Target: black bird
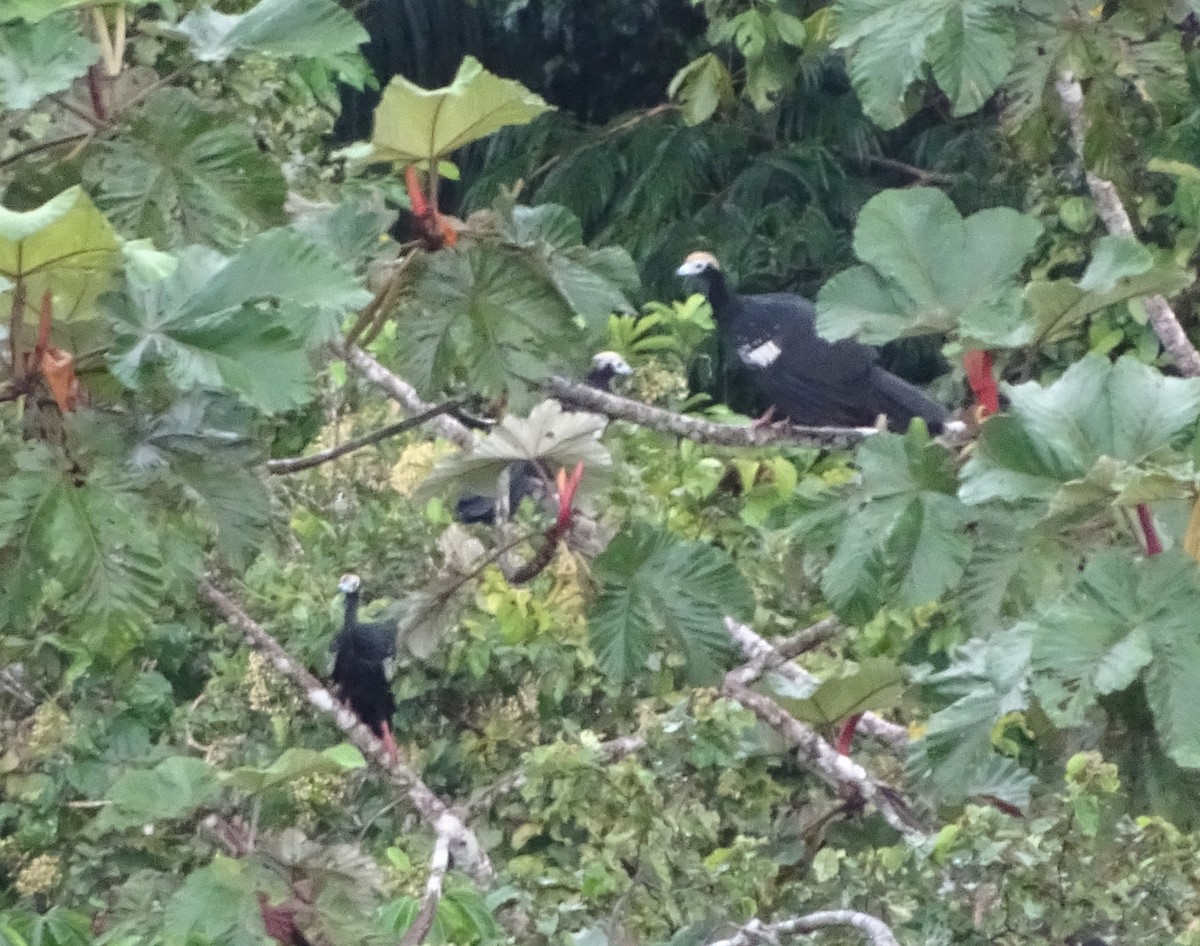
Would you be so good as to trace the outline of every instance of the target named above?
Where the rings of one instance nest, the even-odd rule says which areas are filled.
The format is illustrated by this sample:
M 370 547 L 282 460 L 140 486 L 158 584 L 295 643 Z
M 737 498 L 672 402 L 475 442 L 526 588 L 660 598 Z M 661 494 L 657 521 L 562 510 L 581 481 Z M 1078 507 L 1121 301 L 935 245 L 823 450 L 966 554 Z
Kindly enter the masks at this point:
M 613 351 L 607 350 L 596 353 L 592 358 L 590 370 L 585 376 L 584 380 L 589 386 L 604 391 L 610 391 L 612 381 L 619 376 L 627 376 L 632 374 L 633 370 L 621 355 Z
M 338 590 L 345 594 L 345 614 L 342 630 L 335 636 L 330 649 L 336 654 L 332 677 L 340 695 L 362 722 L 382 741 L 390 758 L 395 761 L 397 750 L 391 731 L 391 722 L 396 710 L 395 698 L 385 671 L 385 662 L 395 654 L 396 625 L 387 622 L 365 623 L 358 620 L 359 594 L 362 580 L 356 574 L 345 574 L 339 581 Z
M 544 482 L 538 465 L 531 461 L 518 461 L 510 464 L 508 470 L 508 510 L 514 513 L 526 496 L 536 499 L 545 494 Z M 496 515 L 496 500 L 488 495 L 465 493 L 457 500 L 454 516 L 456 520 L 465 524 L 477 523 L 494 524 Z
M 542 471 L 536 463 L 527 460 L 512 463 L 509 467 L 508 505 L 509 511 L 515 511 L 526 496 L 536 500 L 546 495 L 547 490 Z M 632 375 L 632 368 L 618 353 L 611 351 L 600 351 L 593 356 L 590 369 L 584 379 L 585 383 L 600 390 L 609 391 L 615 377 Z M 492 497 L 473 493 L 465 493 L 456 501 L 454 519 L 465 524 L 477 523 L 494 524 L 496 516 L 496 501 Z
M 722 345 L 744 365 L 763 401 L 794 424 L 825 426 L 871 426 L 883 414 L 893 429 L 906 430 L 912 418 L 922 417 L 933 434 L 941 433 L 949 421 L 949 412 L 910 383 L 877 366 L 875 350 L 854 340 L 826 341 L 815 330 L 816 307 L 804 297 L 789 293 L 742 295 L 731 292 L 716 259 L 707 252 L 692 252 L 676 271 L 678 276 L 694 278 L 712 307 Z

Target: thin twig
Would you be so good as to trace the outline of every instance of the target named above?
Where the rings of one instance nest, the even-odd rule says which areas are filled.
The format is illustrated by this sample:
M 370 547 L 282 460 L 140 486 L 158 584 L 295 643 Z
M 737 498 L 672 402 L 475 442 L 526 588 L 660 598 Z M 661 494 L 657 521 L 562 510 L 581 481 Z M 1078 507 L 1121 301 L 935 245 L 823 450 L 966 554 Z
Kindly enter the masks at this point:
M 728 938 L 711 942 L 707 946 L 758 946 L 762 944 L 778 944 L 783 937 L 811 933 L 824 928 L 835 926 L 851 926 L 863 933 L 872 946 L 899 946 L 896 936 L 883 921 L 871 915 L 851 910 L 832 910 L 818 912 L 774 923 L 764 923 L 760 920 L 754 919 L 740 927 L 734 935 Z
M 379 767 L 387 772 L 393 782 L 404 791 L 416 810 L 438 833 L 447 835 L 453 841 L 455 862 L 480 885 L 488 884 L 494 877 L 493 868 L 478 838 L 456 814 L 400 759 L 390 759 L 381 741 L 315 677 L 296 660 L 260 625 L 248 616 L 241 607 L 208 580 L 203 580 L 200 589 L 202 598 L 212 605 L 227 623 L 241 634 L 250 646 L 270 660 L 275 669 L 295 685 L 310 704 L 329 716 L 348 739 Z
M 266 467 L 268 472 L 274 474 L 288 474 L 308 469 L 339 458 L 364 447 L 370 446 L 414 428 L 441 415 L 451 413 L 461 405 L 457 400 L 450 400 L 423 412 L 336 446 L 308 456 L 274 459 L 267 462 Z
M 387 369 L 362 349 L 352 345 L 337 348 L 338 354 L 345 359 L 347 365 L 376 386 L 412 414 L 429 411 L 431 406 L 420 398 L 413 386 Z M 437 434 L 468 450 L 475 442 L 475 437 L 471 430 L 451 417 L 442 415 L 434 418 L 430 423 Z
M 1161 294 L 1142 298 L 1149 320 L 1159 340 L 1181 374 L 1188 377 L 1200 376 L 1200 354 L 1185 333 L 1174 310 Z M 1134 231 L 1131 220 L 1113 183 L 1089 171 L 1084 167 L 1088 187 L 1097 205 L 1097 211 L 1111 235 L 1133 235 Z M 1064 71 L 1056 78 L 1055 86 L 1070 128 L 1075 151 L 1080 161 L 1084 161 L 1084 148 L 1087 130 L 1082 87 L 1071 71 Z
M 880 156 L 867 156 L 865 160 L 868 164 L 897 171 L 912 177 L 920 182 L 941 185 L 948 185 L 953 184 L 955 180 L 952 175 L 932 171 L 892 158 Z
M 769 670 L 803 686 L 816 686 L 819 679 L 791 661 L 793 657 L 813 649 L 843 629 L 835 617 L 827 618 L 781 641 L 769 642 L 745 625 L 726 616 L 725 621 L 726 630 L 749 659 L 747 663 L 733 672 L 738 683 L 747 686 Z M 903 751 L 908 747 L 909 739 L 906 728 L 869 712 L 864 712 L 855 729 L 896 751 Z
M 753 447 L 787 443 L 827 449 L 851 447 L 877 432 L 876 428 L 851 428 L 780 425 L 758 428 L 711 422 L 689 417 L 596 389 L 584 383 L 553 375 L 544 385 L 546 392 L 566 403 L 616 419 L 702 443 L 735 447 Z

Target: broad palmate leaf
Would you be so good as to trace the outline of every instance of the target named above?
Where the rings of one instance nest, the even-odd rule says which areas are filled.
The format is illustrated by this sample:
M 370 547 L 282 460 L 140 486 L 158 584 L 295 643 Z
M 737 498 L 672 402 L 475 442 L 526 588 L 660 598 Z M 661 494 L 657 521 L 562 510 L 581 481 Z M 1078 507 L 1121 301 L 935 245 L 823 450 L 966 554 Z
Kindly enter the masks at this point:
M 209 765 L 200 759 L 172 755 L 149 770 L 136 769 L 123 773 L 106 793 L 107 805 L 95 819 L 96 831 L 123 830 L 164 819 L 187 819 L 200 807 L 213 800 L 222 788 L 217 774 Z
M 1070 367 L 1058 380 L 1046 387 L 1034 382 L 1005 387 L 1012 406 L 1007 413 L 987 420 L 973 454 L 964 467 L 959 495 L 967 504 L 996 499 L 1017 503 L 1031 499 L 1049 501 L 1051 512 L 1081 511 L 1114 501 L 1127 505 L 1158 497 L 1174 482 L 1176 491 L 1191 482 L 1190 467 L 1172 472 L 1166 464 L 1181 460 L 1166 450 L 1174 435 L 1200 418 L 1200 379 L 1171 378 L 1127 355 L 1112 363 L 1099 355 L 1090 355 Z
M 971 541 L 965 530 L 970 513 L 954 494 L 956 487 L 952 454 L 915 428 L 904 436 L 882 433 L 868 439 L 857 452 L 862 474 L 861 489 L 850 498 L 849 518 L 833 556 L 822 575 L 821 588 L 837 610 L 850 621 L 868 620 L 886 601 L 914 606 L 934 600 L 957 583 L 971 554 Z
M 1158 737 L 1169 756 L 1181 767 L 1200 768 L 1200 650 L 1200 569 L 1192 558 L 1177 550 L 1146 558 L 1129 550 L 1109 549 L 1092 558 L 1075 588 L 1035 618 L 1032 647 L 1033 689 L 1050 718 L 1059 726 L 1079 726 L 1100 697 L 1118 692 L 1139 681 L 1143 684 Z
M 69 14 L 60 14 L 34 23 L 6 23 L 0 33 L 0 107 L 8 109 L 28 109 L 45 96 L 67 89 L 74 80 L 85 74 L 88 67 L 100 57 L 98 48 L 78 32 L 78 19 Z
M 457 246 L 425 256 L 411 294 L 398 311 L 403 374 L 431 397 L 455 380 L 467 379 L 472 389 L 496 397 L 507 395 L 511 405 L 520 410 L 531 408 L 545 375 L 557 370 L 581 373 L 590 355 L 588 328 L 597 336 L 613 311 L 631 311 L 627 295 L 637 287 L 637 272 L 627 253 L 617 248 L 591 249 L 584 245 L 578 220 L 561 206 L 500 208 L 503 229 L 499 236 L 463 238 Z
M 460 147 L 491 134 L 504 126 L 525 124 L 552 108 L 542 98 L 515 81 L 500 78 L 487 71 L 475 57 L 466 56 L 450 86 L 431 90 L 425 89 L 400 76 L 395 76 L 388 85 L 376 110 L 370 159 L 408 164 L 429 163 L 448 156 Z
M 232 15 L 218 12 L 209 7 L 191 11 L 178 25 L 177 30 L 190 40 L 193 54 L 202 62 L 221 62 L 235 54 L 263 54 L 282 57 L 286 56 L 328 58 L 354 51 L 370 37 L 351 14 L 331 0 L 262 0 L 244 13 Z
M 727 553 L 704 543 L 682 541 L 664 530 L 638 524 L 621 532 L 594 562 L 594 575 L 601 589 L 588 615 L 590 643 L 604 672 L 622 683 L 645 670 L 647 660 L 654 651 L 681 654 L 687 678 L 695 682 L 712 683 L 733 649 L 722 619 L 727 615 L 747 621 L 755 609 L 752 590 Z
M 839 0 L 833 6 L 836 28 L 834 47 L 846 50 L 851 78 L 867 115 L 886 129 L 901 124 L 917 106 L 906 97 L 910 86 L 921 77 L 924 65 L 928 64 L 939 87 L 948 97 L 955 117 L 979 110 L 1006 77 L 1016 54 L 1014 0 Z
M 223 248 L 234 248 L 259 229 L 285 222 L 282 208 L 287 186 L 277 165 L 259 149 L 249 128 L 228 116 L 205 109 L 190 91 L 174 87 L 155 92 L 135 113 L 126 132 L 105 142 L 98 156 L 85 166 L 85 176 L 94 188 L 98 202 L 119 230 L 131 237 L 153 238 L 158 246 L 175 248 L 191 243 L 210 243 Z
M 370 298 L 351 272 L 290 230 L 273 230 L 254 239 L 230 260 L 199 246 L 183 251 L 178 269 L 170 276 L 114 301 L 113 319 L 116 336 L 109 358 L 112 373 L 130 388 L 141 388 L 154 368 L 161 366 L 169 380 L 181 391 L 200 389 L 232 391 L 251 407 L 267 412 L 287 410 L 307 402 L 313 373 L 308 351 L 332 333 L 342 313 Z
M 1033 330 L 1022 320 L 1023 302 L 1017 277 L 1043 230 L 1038 220 L 1008 208 L 988 208 L 963 219 L 948 196 L 930 187 L 880 192 L 861 209 L 854 236 L 854 249 L 863 264 L 839 273 L 824 286 L 818 298 L 818 327 L 823 336 L 833 339 L 854 336 L 867 343 L 884 343 L 902 336 L 954 331 L 988 347 L 1019 345 Z

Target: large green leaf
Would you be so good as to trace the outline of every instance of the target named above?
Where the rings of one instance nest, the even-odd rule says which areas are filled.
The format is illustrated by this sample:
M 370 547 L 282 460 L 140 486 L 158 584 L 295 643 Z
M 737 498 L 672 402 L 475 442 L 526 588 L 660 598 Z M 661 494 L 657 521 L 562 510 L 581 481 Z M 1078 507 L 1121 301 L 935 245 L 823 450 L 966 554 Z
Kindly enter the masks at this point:
M 960 497 L 969 504 L 998 499 L 1013 502 L 1035 499 L 1057 502 L 1062 508 L 1079 508 L 1081 496 L 1101 488 L 1098 499 L 1111 500 L 1122 494 L 1129 505 L 1153 497 L 1138 494 L 1150 484 L 1135 480 L 1127 465 L 1142 464 L 1151 456 L 1161 457 L 1175 434 L 1200 418 L 1200 380 L 1171 378 L 1127 355 L 1114 363 L 1091 354 L 1070 367 L 1058 380 L 1045 388 L 1035 382 L 1005 387 L 1011 402 L 1010 411 L 985 423 L 974 452 L 963 469 Z M 1064 487 L 1070 487 L 1078 495 L 1059 495 Z
M 242 766 L 230 773 L 227 778 L 228 784 L 248 792 L 257 793 L 315 773 L 338 775 L 346 771 L 364 767 L 366 762 L 358 750 L 348 744 L 323 751 L 297 747 L 287 749 L 267 767 Z
M 904 694 L 905 686 L 905 671 L 892 661 L 881 658 L 871 658 L 863 662 L 852 671 L 843 675 L 822 680 L 812 692 L 800 697 L 790 695 L 790 682 L 783 678 L 767 676 L 764 680 L 763 687 L 771 693 L 772 698 L 798 719 L 819 726 L 833 725 L 854 714 L 867 711 L 886 712 L 897 708 Z M 784 687 L 772 686 L 783 681 Z
M 53 292 L 55 321 L 93 317 L 94 300 L 107 286 L 120 258 L 117 238 L 108 222 L 80 187 L 75 185 L 33 210 L 20 212 L 0 207 L 0 278 L 13 282 L 20 280 L 24 286 L 28 321 L 34 320 L 44 291 Z M 9 292 L 0 291 L 0 304 L 7 308 L 11 299 Z
M 606 473 L 611 466 L 611 457 L 598 438 L 608 424 L 604 417 L 577 411 L 563 411 L 558 401 L 548 400 L 536 405 L 527 418 L 507 414 L 497 427 L 468 451 L 441 459 L 421 487 L 418 495 L 427 495 L 453 484 L 462 491 L 496 496 L 500 477 L 513 462 L 527 460 L 536 462 L 551 476 L 560 468 L 570 470 L 578 463 L 583 463 L 587 472 L 582 483 L 587 484 Z
M 833 8 L 836 25 L 835 48 L 846 50 L 850 75 L 867 115 L 886 129 L 901 124 L 920 103 L 908 100 L 908 90 L 921 76 L 923 66 L 928 63 L 939 86 L 950 99 L 954 115 L 972 113 L 985 103 L 1008 73 L 1013 61 L 1016 47 L 1012 17 L 1013 0 L 838 0 Z
M 172 756 L 151 769 L 128 771 L 120 776 L 107 793 L 107 805 L 96 818 L 95 826 L 98 831 L 124 830 L 161 820 L 175 820 L 189 817 L 199 808 L 209 803 L 219 794 L 221 787 L 217 773 L 200 759 Z
M 1102 236 L 1094 246 L 1092 258 L 1084 274 L 1077 282 L 1068 279 L 1034 280 L 1026 287 L 1025 296 L 1036 328 L 1032 343 L 1042 345 L 1070 337 L 1085 318 L 1108 307 L 1133 299 L 1156 294 L 1171 295 L 1189 286 L 1193 280 L 1193 273 L 1175 264 L 1155 265 L 1154 255 L 1133 236 Z
M 209 6 L 191 11 L 175 28 L 190 41 L 193 54 L 202 62 L 221 62 L 236 54 L 262 54 L 281 57 L 311 57 L 323 59 L 354 51 L 369 39 L 367 32 L 350 14 L 331 0 L 262 0 L 244 13 L 233 15 L 218 12 Z
M 112 373 L 130 388 L 142 387 L 154 367 L 161 365 L 172 383 L 180 390 L 207 389 L 234 392 L 252 407 L 268 412 L 288 410 L 308 401 L 313 374 L 308 351 L 333 332 L 341 315 L 368 297 L 351 272 L 290 230 L 276 230 L 255 238 L 230 260 L 197 246 L 184 251 L 174 274 L 114 302 L 114 327 L 117 334 L 109 356 Z
M 726 614 L 747 621 L 755 609 L 753 593 L 728 554 L 707 544 L 683 541 L 663 530 L 637 524 L 622 531 L 594 562 L 594 575 L 601 589 L 588 614 L 590 642 L 605 673 L 623 683 L 645 670 L 647 660 L 654 651 L 674 650 L 682 655 L 689 680 L 711 684 L 733 649 L 722 622 Z
M 282 208 L 287 186 L 277 165 L 260 150 L 249 128 L 225 115 L 205 109 L 191 92 L 177 87 L 156 91 L 135 113 L 126 132 L 105 142 L 98 156 L 85 166 L 85 176 L 94 185 L 98 203 L 126 235 L 153 239 L 161 247 L 178 247 L 190 243 L 211 243 L 222 248 L 234 248 L 259 229 L 285 221 Z
M 821 589 L 847 621 L 867 620 L 888 600 L 914 606 L 936 599 L 959 581 L 971 553 L 971 540 L 965 529 L 969 512 L 954 495 L 956 485 L 952 454 L 916 429 L 905 435 L 880 434 L 868 439 L 857 452 L 863 481 L 852 499 L 848 521 L 832 558 L 822 576 Z
M 226 946 L 271 946 L 275 941 L 266 934 L 257 896 L 261 881 L 256 875 L 254 861 L 239 860 L 217 855 L 209 866 L 191 872 L 182 886 L 168 902 L 164 922 L 164 946 L 190 946 L 195 943 L 220 943 Z
M 98 48 L 78 32 L 78 19 L 68 13 L 30 23 L 8 23 L 0 32 L 0 107 L 11 109 L 28 109 L 45 96 L 67 89 L 74 80 L 85 74 L 88 67 L 100 57 Z
M 854 238 L 855 253 L 864 264 L 839 273 L 824 286 L 818 298 L 818 329 L 830 339 L 855 336 L 868 343 L 884 343 L 900 336 L 953 331 L 991 347 L 1020 344 L 1031 332 L 1022 319 L 1023 301 L 1016 279 L 1043 229 L 1035 219 L 1007 208 L 991 208 L 963 218 L 946 195 L 929 187 L 885 191 L 872 198 L 860 212 Z
M 30 444 L 15 457 L 16 472 L 8 478 L 0 498 L 0 578 L 7 592 L 0 603 L 0 622 L 16 633 L 27 634 L 29 619 L 47 592 L 46 577 L 53 574 L 62 610 L 75 620 L 75 627 L 88 644 L 102 649 L 114 660 L 132 645 L 138 631 L 145 629 L 161 599 L 163 583 L 158 534 L 152 529 L 130 530 L 129 522 L 149 522 L 150 514 L 142 495 L 131 490 L 126 478 L 101 465 L 82 484 L 60 469 L 44 448 Z
M 385 90 L 375 114 L 371 160 L 405 163 L 429 163 L 448 156 L 460 147 L 491 134 L 504 126 L 525 124 L 551 108 L 544 100 L 514 80 L 501 79 L 486 70 L 474 57 L 468 56 L 463 61 L 452 83 L 446 87 L 427 91 L 401 76 L 394 77 Z
M 953 665 L 928 680 L 938 697 L 949 704 L 929 718 L 925 735 L 913 745 L 907 765 L 911 776 L 927 781 L 946 803 L 957 804 L 973 796 L 986 793 L 1021 808 L 1028 804 L 1033 777 L 1010 760 L 997 755 L 994 747 L 995 727 L 1007 714 L 1019 712 L 1027 708 L 1032 628 L 1028 625 L 1018 625 L 987 640 L 975 640 L 960 649 Z
M 668 96 L 680 102 L 685 123 L 695 125 L 707 121 L 720 108 L 730 106 L 734 100 L 733 80 L 727 67 L 716 54 L 711 52 L 703 55 L 681 68 L 672 79 L 668 87 Z
M 1200 706 L 1195 697 L 1200 684 L 1200 627 L 1195 618 L 1200 609 L 1200 571 L 1195 560 L 1176 550 L 1145 558 L 1130 551 L 1113 549 L 1098 554 L 1087 566 L 1076 588 L 1051 605 L 1035 622 L 1032 654 L 1033 688 L 1049 717 L 1062 727 L 1080 725 L 1101 696 L 1119 692 L 1140 680 L 1144 685 L 1158 736 L 1169 756 L 1180 766 L 1200 769 Z

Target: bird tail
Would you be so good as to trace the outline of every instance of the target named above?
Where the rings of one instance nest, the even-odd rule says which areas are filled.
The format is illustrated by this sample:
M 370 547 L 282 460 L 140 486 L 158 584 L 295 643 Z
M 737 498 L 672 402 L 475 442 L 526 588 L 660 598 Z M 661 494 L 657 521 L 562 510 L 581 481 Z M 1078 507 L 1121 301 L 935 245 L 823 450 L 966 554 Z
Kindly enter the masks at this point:
M 904 433 L 913 417 L 922 417 L 931 433 L 936 435 L 942 432 L 949 416 L 947 409 L 933 400 L 912 384 L 876 366 L 872 371 L 871 388 L 873 395 L 872 409 L 875 414 L 884 414 L 888 417 L 890 429 Z

